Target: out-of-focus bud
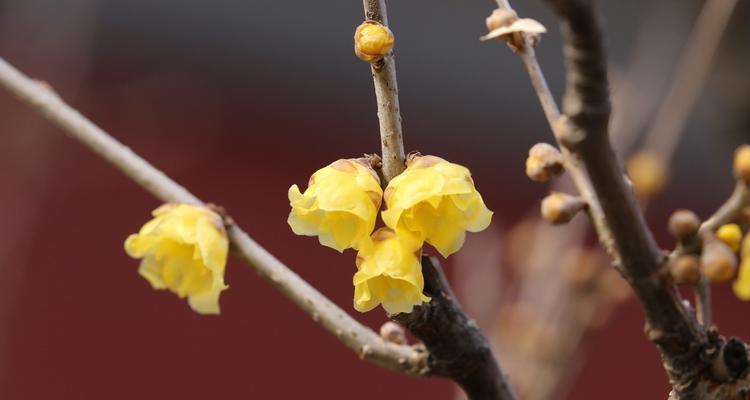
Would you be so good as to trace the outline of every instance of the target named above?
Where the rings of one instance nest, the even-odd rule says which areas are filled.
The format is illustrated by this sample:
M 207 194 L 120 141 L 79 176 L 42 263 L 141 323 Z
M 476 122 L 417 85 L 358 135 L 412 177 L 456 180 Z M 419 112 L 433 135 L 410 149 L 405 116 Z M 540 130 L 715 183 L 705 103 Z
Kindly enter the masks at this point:
M 745 183 L 750 183 L 750 145 L 742 145 L 736 150 L 734 160 L 734 171 L 735 175 L 738 179 L 742 179 Z
M 632 156 L 627 163 L 627 170 L 633 185 L 633 189 L 638 197 L 644 199 L 651 198 L 662 191 L 667 181 L 668 177 L 667 167 L 662 159 L 654 153 L 643 150 Z
M 738 262 L 737 258 L 730 248 L 723 242 L 716 240 L 711 240 L 704 244 L 703 251 L 701 257 L 701 267 L 704 274 L 711 282 L 726 282 L 732 278 Z
M 689 210 L 682 209 L 674 212 L 669 219 L 668 226 L 670 233 L 676 238 L 681 241 L 683 241 L 697 234 L 700 227 L 700 221 L 696 214 Z
M 366 62 L 373 63 L 385 58 L 383 57 L 390 52 L 394 45 L 395 39 L 393 34 L 389 28 L 375 21 L 366 21 L 357 27 L 354 37 L 354 47 L 356 56 Z
M 529 151 L 529 155 L 526 161 L 526 175 L 532 180 L 542 182 L 546 181 L 558 175 L 563 172 L 562 156 L 558 149 L 551 145 L 546 143 L 536 143 Z
M 682 285 L 689 285 L 696 284 L 700 279 L 701 274 L 700 271 L 700 258 L 694 255 L 683 255 L 672 262 L 669 266 L 670 275 L 671 275 L 675 283 Z
M 720 227 L 716 232 L 716 237 L 723 242 L 728 246 L 735 252 L 739 251 L 742 238 L 742 232 L 738 224 L 725 224 Z
M 544 219 L 554 224 L 563 224 L 569 222 L 576 214 L 587 206 L 586 202 L 579 197 L 560 192 L 553 192 L 542 201 L 541 208 L 542 215 Z
M 381 326 L 380 331 L 380 335 L 385 341 L 403 345 L 407 343 L 404 328 L 400 325 L 392 321 L 388 321 Z

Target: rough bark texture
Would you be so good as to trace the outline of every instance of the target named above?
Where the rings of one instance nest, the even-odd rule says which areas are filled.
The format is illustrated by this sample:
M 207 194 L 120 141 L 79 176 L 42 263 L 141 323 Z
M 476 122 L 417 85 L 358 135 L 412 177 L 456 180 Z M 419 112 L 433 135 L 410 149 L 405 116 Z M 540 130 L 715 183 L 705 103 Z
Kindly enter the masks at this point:
M 417 337 L 422 340 L 429 352 L 428 365 L 431 374 L 447 377 L 457 382 L 465 391 L 469 399 L 476 400 L 494 399 L 511 400 L 517 398 L 503 376 L 497 360 L 492 351 L 488 342 L 473 320 L 468 318 L 455 299 L 437 261 L 428 257 L 422 257 L 422 266 L 425 282 L 425 294 L 431 297 L 431 301 L 425 305 L 416 307 L 411 314 L 396 314 L 393 319 L 406 327 Z
M 568 125 L 558 136 L 559 141 L 569 152 L 573 165 L 579 164 L 586 170 L 594 196 L 586 200 L 597 205 L 591 208 L 594 220 L 603 222 L 596 225 L 599 236 L 611 241 L 614 247 L 615 264 L 631 284 L 645 311 L 647 323 L 646 334 L 659 348 L 665 368 L 673 385 L 672 399 L 736 399 L 747 395 L 741 378 L 747 374 L 747 357 L 744 344 L 737 339 L 726 341 L 714 331 L 706 332 L 684 305 L 673 284 L 662 271 L 666 259 L 664 253 L 659 249 L 646 225 L 631 189 L 625 180 L 621 165 L 610 145 L 608 134 L 610 108 L 606 61 L 599 22 L 592 0 L 547 0 L 561 18 L 567 74 L 567 86 L 562 108 L 569 121 Z

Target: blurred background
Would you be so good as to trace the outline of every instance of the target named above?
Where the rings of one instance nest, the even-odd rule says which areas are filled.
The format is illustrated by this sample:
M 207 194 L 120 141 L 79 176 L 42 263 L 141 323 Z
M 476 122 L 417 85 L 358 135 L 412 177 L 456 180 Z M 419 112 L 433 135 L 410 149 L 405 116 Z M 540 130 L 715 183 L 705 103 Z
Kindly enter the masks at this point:
M 286 223 L 289 185 L 305 183 L 312 172 L 336 159 L 380 151 L 375 101 L 369 67 L 353 56 L 352 36 L 363 15 L 360 1 L 184 0 L 1 0 L 0 5 L 0 56 L 31 76 L 48 82 L 66 101 L 203 199 L 222 204 L 249 234 L 343 308 L 351 311 L 354 253 L 340 254 L 318 245 L 316 239 L 294 236 Z M 139 229 L 159 203 L 112 168 L 2 91 L 0 101 L 0 399 L 98 399 L 409 398 L 455 399 L 454 385 L 442 379 L 404 377 L 361 361 L 243 264 L 230 259 L 220 317 L 199 316 L 171 293 L 153 291 L 121 248 L 126 237 Z M 389 3 L 390 25 L 396 35 L 396 56 L 406 147 L 469 166 L 495 218 L 490 230 L 469 236 L 464 250 L 443 263 L 463 304 L 495 342 L 513 380 L 536 382 L 537 365 L 555 365 L 556 378 L 547 399 L 665 399 L 669 386 L 655 347 L 643 336 L 643 313 L 615 276 L 599 282 L 582 323 L 570 326 L 569 312 L 549 311 L 550 303 L 572 303 L 579 298 L 563 290 L 558 261 L 572 248 L 596 248 L 584 217 L 578 217 L 572 227 L 540 228 L 533 222 L 549 186 L 532 183 L 524 175 L 524 162 L 530 145 L 553 139 L 521 63 L 502 42 L 479 43 L 494 2 L 488 0 L 439 2 L 414 0 Z M 662 247 L 672 248 L 665 221 L 675 208 L 689 208 L 706 218 L 732 191 L 731 156 L 735 147 L 750 138 L 750 56 L 748 49 L 750 3 L 739 2 L 716 50 L 702 90 L 673 147 L 667 187 L 649 201 L 647 217 Z M 624 157 L 643 143 L 671 83 L 703 1 L 601 1 L 613 79 L 615 133 Z M 560 42 L 555 18 L 539 0 L 514 4 L 520 15 L 538 19 L 549 28 L 537 52 L 553 92 L 559 97 L 564 89 Z M 735 299 L 728 284 L 714 286 L 715 320 L 723 333 L 750 339 L 749 305 Z M 377 329 L 387 318 L 378 310 L 356 317 Z M 568 334 L 567 352 L 540 351 Z M 566 323 L 538 327 L 550 312 Z M 526 262 L 543 265 L 530 274 L 521 268 Z M 533 235 L 520 229 L 526 222 L 536 227 Z

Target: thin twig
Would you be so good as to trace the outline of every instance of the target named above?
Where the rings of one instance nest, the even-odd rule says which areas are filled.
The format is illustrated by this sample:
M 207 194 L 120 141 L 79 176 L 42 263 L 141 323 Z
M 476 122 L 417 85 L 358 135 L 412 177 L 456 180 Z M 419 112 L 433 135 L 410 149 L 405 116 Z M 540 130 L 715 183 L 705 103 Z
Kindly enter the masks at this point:
M 725 203 L 708 219 L 701 225 L 701 232 L 715 231 L 721 226 L 729 223 L 736 222 L 742 211 L 746 207 L 750 207 L 750 187 L 743 180 L 738 180 L 734 191 Z
M 292 271 L 252 239 L 238 225 L 231 225 L 227 227 L 228 236 L 235 252 L 261 275 L 327 330 L 335 335 L 343 344 L 361 357 L 385 368 L 411 374 L 426 374 L 426 354 L 411 347 L 384 341 L 380 336 L 354 319 Z M 198 198 L 115 139 L 67 104 L 46 85 L 28 78 L 5 61 L 0 58 L 0 84 L 37 112 L 110 163 L 154 196 L 165 202 L 173 202 L 202 205 Z
M 711 300 L 710 283 L 704 274 L 702 274 L 700 280 L 694 289 L 696 302 L 696 317 L 699 323 L 708 329 L 712 324 L 712 311 Z
M 391 52 L 381 60 L 371 65 L 378 110 L 382 153 L 382 172 L 385 179 L 384 186 L 393 178 L 401 173 L 405 167 L 405 158 L 398 93 L 394 55 Z M 365 15 L 366 19 L 376 21 L 387 26 L 388 22 L 385 0 L 363 0 Z
M 644 140 L 644 148 L 655 151 L 667 162 L 671 159 L 677 143 L 706 80 L 721 38 L 738 0 L 707 0 L 703 7 L 687 42 L 688 44 L 666 97 L 657 112 L 653 122 Z

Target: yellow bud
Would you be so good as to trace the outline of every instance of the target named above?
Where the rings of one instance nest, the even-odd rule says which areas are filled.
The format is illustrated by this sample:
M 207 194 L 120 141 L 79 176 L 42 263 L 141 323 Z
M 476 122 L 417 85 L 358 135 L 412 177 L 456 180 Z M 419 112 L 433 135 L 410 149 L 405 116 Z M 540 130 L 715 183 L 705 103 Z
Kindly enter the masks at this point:
M 675 283 L 682 285 L 696 284 L 700 279 L 701 274 L 700 271 L 700 259 L 694 255 L 684 255 L 673 261 L 669 266 L 670 273 Z
M 689 210 L 682 209 L 674 212 L 669 219 L 668 226 L 670 233 L 676 238 L 681 241 L 683 241 L 697 234 L 700 227 L 700 221 L 696 214 Z
M 529 150 L 529 155 L 526 161 L 526 173 L 529 178 L 535 181 L 546 181 L 558 175 L 563 171 L 562 156 L 556 148 L 546 143 L 537 143 Z
M 716 232 L 717 238 L 723 242 L 728 246 L 734 251 L 737 252 L 740 248 L 740 244 L 742 240 L 742 232 L 740 228 L 737 224 L 725 224 L 719 228 Z
M 395 39 L 393 34 L 389 28 L 375 21 L 366 21 L 356 28 L 354 39 L 354 47 L 357 57 L 367 62 L 372 63 L 376 62 L 382 59 L 393 47 Z
M 703 251 L 701 257 L 701 267 L 704 274 L 711 282 L 725 282 L 731 279 L 737 266 L 737 258 L 730 248 L 722 242 L 717 240 L 712 240 L 704 245 Z
M 153 211 L 154 218 L 145 224 L 138 233 L 129 236 L 123 246 L 130 257 L 142 259 L 138 273 L 147 280 L 154 289 L 168 289 L 182 298 L 188 298 L 188 303 L 195 312 L 202 314 L 219 314 L 219 294 L 228 287 L 224 284 L 224 273 L 229 244 L 221 217 L 212 211 L 204 207 L 181 204 L 167 204 Z
M 750 145 L 742 145 L 736 150 L 734 160 L 734 172 L 736 177 L 750 184 Z
M 662 159 L 657 155 L 648 151 L 640 151 L 633 156 L 627 163 L 627 168 L 628 174 L 632 182 L 634 191 L 639 198 L 650 198 L 656 195 L 662 191 L 667 181 L 668 177 L 667 167 Z
M 541 208 L 542 215 L 544 219 L 554 224 L 563 224 L 568 222 L 580 211 L 586 207 L 586 203 L 581 198 L 560 192 L 553 192 L 542 201 Z

